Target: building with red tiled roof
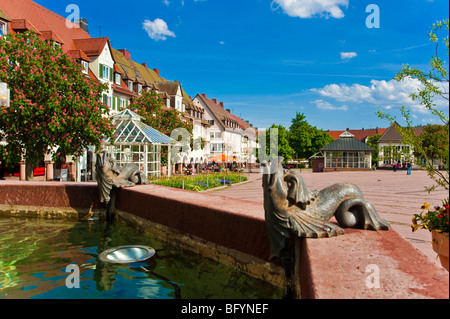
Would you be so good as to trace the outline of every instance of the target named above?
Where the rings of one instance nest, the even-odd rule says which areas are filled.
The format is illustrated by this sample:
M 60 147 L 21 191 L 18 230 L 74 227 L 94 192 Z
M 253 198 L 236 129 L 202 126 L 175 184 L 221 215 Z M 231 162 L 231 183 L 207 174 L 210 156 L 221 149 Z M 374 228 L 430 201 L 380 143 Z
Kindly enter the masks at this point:
M 225 154 L 236 158 L 238 163 L 249 162 L 253 163 L 255 159 L 254 155 L 249 150 L 256 148 L 256 130 L 248 123 L 237 116 L 230 113 L 230 111 L 225 109 L 224 103 L 217 100 L 208 98 L 205 94 L 197 94 L 193 101 L 195 105 L 199 106 L 205 109 L 205 118 L 211 125 L 208 138 L 209 157 L 211 158 L 221 154 Z
M 345 132 L 347 132 L 353 135 L 355 139 L 356 139 L 362 142 L 367 143 L 368 138 L 378 134 L 382 135 L 388 129 L 384 128 L 378 128 L 378 127 L 374 129 L 364 129 L 364 128 L 360 130 L 354 129 L 350 129 L 334 131 L 329 131 L 325 132 L 327 133 L 336 140 L 339 139 L 340 135 L 344 133 Z
M 205 97 L 204 102 L 208 104 L 209 116 L 209 121 L 206 120 L 207 112 L 205 107 L 194 102 L 183 89 L 179 81 L 169 81 L 161 77 L 159 69 L 149 69 L 146 63 L 137 63 L 131 59 L 131 53 L 126 49 L 116 50 L 111 47 L 109 38 L 91 38 L 87 30 L 87 23 L 84 19 L 74 23 L 59 15 L 30 0 L 0 0 L 0 27 L 5 26 L 0 35 L 6 32 L 17 33 L 33 30 L 43 39 L 47 40 L 52 39 L 61 46 L 64 51 L 74 59 L 78 60 L 83 67 L 83 73 L 98 82 L 107 84 L 108 89 L 103 93 L 103 102 L 109 106 L 114 113 L 127 107 L 132 99 L 138 97 L 143 91 L 156 90 L 166 101 L 166 107 L 178 109 L 186 119 L 193 122 L 195 130 L 194 135 L 207 139 L 208 131 L 213 122 L 224 131 L 224 137 L 230 138 L 230 142 L 233 146 L 233 154 L 242 154 L 241 139 L 246 139 L 246 144 L 256 140 L 256 135 L 248 131 L 253 128 L 245 121 L 225 110 L 223 104 Z
M 7 15 L 0 9 L 0 38 L 5 34 L 7 34 L 8 30 L 8 26 L 11 21 Z
M 22 32 L 32 30 L 39 34 L 44 38 L 52 38 L 57 42 L 61 44 L 64 51 L 68 51 L 76 49 L 73 40 L 90 38 L 89 34 L 82 29 L 80 25 L 69 21 L 65 18 L 57 14 L 30 0 L 0 0 L 0 9 L 11 21 L 8 32 Z
M 380 167 L 385 166 L 390 166 L 398 163 L 402 165 L 414 159 L 414 151 L 410 145 L 406 144 L 397 129 L 400 125 L 395 121 L 383 134 L 377 142 L 378 146 L 379 162 L 378 164 Z M 416 135 L 419 136 L 423 133 L 424 128 L 423 126 L 413 127 L 413 129 Z
M 239 126 L 238 122 L 230 115 L 230 113 L 225 110 L 223 102 L 220 102 L 216 99 L 210 99 L 204 94 L 197 94 L 193 101 L 197 100 L 197 104 L 203 104 L 208 108 L 204 108 L 209 110 L 208 115 L 209 115 L 207 120 L 211 120 L 218 125 L 224 130 L 228 129 L 231 130 Z

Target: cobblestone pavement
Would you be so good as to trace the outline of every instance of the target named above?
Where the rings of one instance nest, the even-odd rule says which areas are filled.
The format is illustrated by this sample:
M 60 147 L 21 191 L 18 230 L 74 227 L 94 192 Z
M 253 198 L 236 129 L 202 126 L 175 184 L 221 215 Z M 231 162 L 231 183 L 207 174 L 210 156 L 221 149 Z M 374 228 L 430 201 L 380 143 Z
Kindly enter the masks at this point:
M 305 181 L 308 188 L 312 190 L 319 190 L 334 183 L 347 182 L 356 184 L 362 191 L 366 200 L 374 205 L 381 217 L 390 221 L 392 228 L 409 241 L 419 250 L 426 255 L 433 261 L 440 264 L 431 246 L 431 232 L 424 230 L 419 230 L 413 233 L 410 226 L 413 215 L 421 212 L 420 208 L 425 201 L 433 206 L 440 205 L 443 199 L 449 196 L 448 192 L 444 190 L 437 190 L 429 193 L 425 190 L 425 186 L 432 186 L 432 181 L 425 171 L 413 170 L 412 175 L 407 175 L 405 170 L 399 170 L 395 172 L 391 170 L 382 170 L 357 172 L 353 171 L 341 172 L 313 173 L 309 170 L 298 170 Z M 211 192 L 216 195 L 263 203 L 262 176 L 258 173 L 248 173 L 250 182 L 229 187 Z

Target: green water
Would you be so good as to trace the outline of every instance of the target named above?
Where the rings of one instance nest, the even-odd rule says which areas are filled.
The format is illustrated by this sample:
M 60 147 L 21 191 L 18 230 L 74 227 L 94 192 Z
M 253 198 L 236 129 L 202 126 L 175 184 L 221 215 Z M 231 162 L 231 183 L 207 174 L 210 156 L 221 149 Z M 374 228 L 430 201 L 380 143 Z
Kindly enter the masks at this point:
M 269 299 L 283 298 L 283 290 L 265 282 L 246 275 L 229 267 L 188 251 L 182 250 L 159 240 L 146 233 L 142 233 L 120 222 L 109 225 L 103 221 L 76 222 L 52 219 L 0 217 L 0 298 L 85 299 L 95 298 L 118 299 Z M 127 264 L 111 264 L 100 261 L 98 255 L 104 250 L 123 245 L 143 245 L 153 247 L 156 251 L 156 255 L 144 262 Z M 79 288 L 68 288 L 66 282 L 72 273 L 66 266 L 75 265 L 80 269 Z

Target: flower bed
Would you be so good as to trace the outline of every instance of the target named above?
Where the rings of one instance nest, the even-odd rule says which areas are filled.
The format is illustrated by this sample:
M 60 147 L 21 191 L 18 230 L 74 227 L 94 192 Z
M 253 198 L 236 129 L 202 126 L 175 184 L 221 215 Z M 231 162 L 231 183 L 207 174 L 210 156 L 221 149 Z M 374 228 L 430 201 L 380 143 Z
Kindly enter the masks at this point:
M 247 181 L 248 177 L 244 174 L 234 173 L 217 173 L 215 174 L 198 175 L 188 176 L 173 176 L 169 178 L 163 178 L 156 180 L 152 181 L 152 185 L 153 184 L 172 187 L 177 188 L 183 188 L 187 190 L 197 191 L 201 191 L 213 188 L 237 183 Z

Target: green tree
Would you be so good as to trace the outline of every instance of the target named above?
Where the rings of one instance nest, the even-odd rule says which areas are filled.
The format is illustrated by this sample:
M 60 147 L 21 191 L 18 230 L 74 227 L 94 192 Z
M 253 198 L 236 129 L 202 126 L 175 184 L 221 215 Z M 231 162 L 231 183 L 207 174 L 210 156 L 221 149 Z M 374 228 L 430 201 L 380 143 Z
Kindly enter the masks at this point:
M 371 147 L 371 148 L 375 150 L 372 153 L 372 163 L 377 163 L 378 166 L 379 158 L 379 154 L 378 141 L 381 136 L 381 134 L 375 134 L 375 135 L 368 138 L 368 140 L 367 145 Z
M 306 120 L 306 116 L 302 113 L 297 112 L 296 117 L 292 119 L 292 123 L 289 130 L 290 132 L 289 137 L 290 145 L 299 158 L 308 158 L 316 153 L 319 149 L 333 141 L 333 139 L 330 135 L 323 131 L 318 129 L 314 126 L 310 125 Z
M 445 159 L 448 155 L 449 151 L 449 125 L 437 125 L 435 124 L 424 127 L 423 132 L 419 137 L 419 141 L 422 147 L 422 151 L 425 153 L 425 157 L 430 159 L 432 161 L 441 159 Z M 423 154 L 416 151 L 415 154 L 417 156 L 423 156 Z
M 7 165 L 12 166 L 24 157 L 27 164 L 27 179 L 32 178 L 32 166 L 41 160 L 44 154 L 51 154 L 55 160 L 60 155 L 80 155 L 87 146 L 101 147 L 101 140 L 103 136 L 113 137 L 113 126 L 108 116 L 109 108 L 101 102 L 102 93 L 106 87 L 83 75 L 81 65 L 72 59 L 52 40 L 46 41 L 39 38 L 36 33 L 30 31 L 18 34 L 8 34 L 0 39 L 0 81 L 7 83 L 11 91 L 10 107 L 3 107 L 0 111 L 0 139 L 6 138 L 6 146 L 0 148 L 1 156 L 6 159 Z
M 291 160 L 295 154 L 295 152 L 291 147 L 289 144 L 289 132 L 284 126 L 280 125 L 272 124 L 272 126 L 270 127 L 266 136 L 266 151 L 268 155 L 270 152 L 270 133 L 271 129 L 277 129 L 278 139 L 278 145 L 275 146 L 278 148 L 278 156 L 282 156 L 283 157 L 285 161 Z
M 402 137 L 405 143 L 411 146 L 416 154 L 421 155 L 424 161 L 418 163 L 426 169 L 430 177 L 436 183 L 427 190 L 431 191 L 439 186 L 449 190 L 449 172 L 448 167 L 449 151 L 448 129 L 449 119 L 442 110 L 439 110 L 435 102 L 436 97 L 445 99 L 448 103 L 449 98 L 447 89 L 449 82 L 449 74 L 446 66 L 446 62 L 438 56 L 439 39 L 438 32 L 445 32 L 446 36 L 442 40 L 447 57 L 449 54 L 449 19 L 444 19 L 433 24 L 431 29 L 428 34 L 429 40 L 436 44 L 436 55 L 431 58 L 429 71 L 423 71 L 417 68 L 405 64 L 401 71 L 394 77 L 397 81 L 401 81 L 406 78 L 410 78 L 417 79 L 422 85 L 416 92 L 412 92 L 410 96 L 414 101 L 418 101 L 422 105 L 434 115 L 438 122 L 442 123 L 442 131 L 445 138 L 439 139 L 439 142 L 435 142 L 428 133 L 422 138 L 416 134 L 412 122 L 410 111 L 402 106 L 401 111 L 406 123 L 405 126 L 396 125 L 396 129 Z M 435 167 L 433 161 L 435 155 L 438 153 L 442 158 L 445 170 L 440 170 Z M 377 115 L 381 118 L 387 119 L 393 124 L 396 122 L 396 118 L 379 110 Z

